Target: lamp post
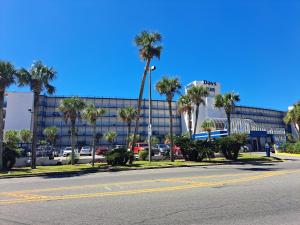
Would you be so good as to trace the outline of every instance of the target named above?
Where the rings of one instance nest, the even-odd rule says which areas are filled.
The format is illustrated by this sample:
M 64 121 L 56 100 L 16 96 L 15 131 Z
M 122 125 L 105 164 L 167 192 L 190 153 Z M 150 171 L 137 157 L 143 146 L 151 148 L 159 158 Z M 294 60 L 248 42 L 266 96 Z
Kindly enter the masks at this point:
M 156 68 L 155 66 L 151 66 L 149 69 L 149 113 L 148 130 L 148 141 L 149 157 L 149 162 L 151 162 L 151 144 L 152 128 L 152 87 L 151 82 L 152 84 L 151 72 L 155 70 Z

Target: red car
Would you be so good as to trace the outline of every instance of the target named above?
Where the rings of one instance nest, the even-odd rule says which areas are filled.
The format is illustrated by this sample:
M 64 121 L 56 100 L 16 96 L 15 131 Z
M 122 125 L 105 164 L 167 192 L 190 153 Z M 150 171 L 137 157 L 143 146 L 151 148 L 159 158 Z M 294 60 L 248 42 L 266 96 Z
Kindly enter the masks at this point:
M 102 146 L 98 146 L 96 149 L 95 154 L 98 155 L 103 155 L 108 151 L 108 147 Z
M 148 144 L 146 143 L 136 143 L 134 147 L 134 154 L 138 154 L 139 152 L 139 151 L 148 149 Z

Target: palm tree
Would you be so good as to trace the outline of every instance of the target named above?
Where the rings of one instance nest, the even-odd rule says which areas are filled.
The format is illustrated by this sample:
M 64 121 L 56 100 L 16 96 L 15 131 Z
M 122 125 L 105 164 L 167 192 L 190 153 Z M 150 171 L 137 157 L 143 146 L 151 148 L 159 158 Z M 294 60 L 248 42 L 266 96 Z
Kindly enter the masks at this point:
M 224 108 L 226 114 L 228 127 L 228 134 L 230 137 L 231 133 L 231 112 L 234 110 L 236 101 L 237 102 L 240 101 L 240 96 L 237 94 L 233 92 L 231 93 L 226 93 L 223 95 L 219 94 L 215 96 L 215 107 L 220 108 Z
M 92 166 L 94 167 L 95 158 L 96 142 L 96 126 L 97 118 L 98 118 L 104 115 L 106 111 L 103 109 L 97 109 L 94 105 L 90 104 L 91 105 L 87 105 L 83 111 L 83 115 L 82 113 L 83 118 L 87 120 L 93 127 L 93 143 Z
M 4 100 L 5 90 L 11 85 L 15 83 L 16 73 L 16 69 L 15 71 L 14 65 L 9 62 L 4 61 L 0 61 L 0 170 L 4 169 L 3 168 L 3 136 L 4 120 L 3 115 L 4 115 L 3 111 L 4 105 Z
M 58 130 L 56 126 L 50 126 L 52 127 L 48 127 L 44 129 L 43 133 L 46 137 L 49 142 L 50 142 L 52 149 L 53 149 L 57 136 L 57 132 Z
M 40 61 L 34 62 L 29 70 L 23 68 L 18 71 L 19 85 L 22 86 L 28 85 L 34 94 L 34 98 L 33 121 L 32 140 L 32 144 L 31 165 L 32 169 L 36 169 L 36 154 L 37 134 L 37 123 L 39 107 L 39 101 L 40 95 L 43 91 L 48 94 L 53 94 L 56 88 L 49 83 L 54 80 L 56 76 L 56 72 L 52 67 L 48 67 Z
M 20 138 L 23 144 L 24 142 L 27 148 L 28 148 L 28 144 L 30 143 L 32 139 L 32 135 L 30 130 L 26 129 L 22 129 L 19 133 Z
M 72 97 L 70 98 L 66 98 L 62 100 L 61 101 L 59 106 L 58 109 L 59 110 L 63 113 L 63 117 L 66 124 L 70 119 L 71 125 L 71 143 L 72 149 L 71 164 L 74 165 L 75 156 L 74 153 L 75 147 L 76 123 L 76 119 L 80 117 L 80 112 L 84 109 L 85 105 L 85 104 L 82 99 L 81 99 L 77 97 Z
M 97 132 L 95 137 L 97 145 L 99 145 L 100 140 L 102 139 L 103 135 L 101 132 Z
M 204 86 L 194 86 L 189 89 L 188 90 L 187 94 L 194 105 L 196 105 L 196 116 L 194 124 L 194 129 L 193 133 L 195 136 L 197 127 L 199 112 L 199 108 L 201 104 L 205 105 L 205 100 L 203 99 L 209 95 L 209 93 L 208 88 Z
M 179 89 L 181 88 L 181 85 L 178 79 L 179 78 L 173 78 L 163 77 L 156 85 L 156 89 L 161 95 L 165 95 L 168 103 L 169 109 L 170 129 L 170 157 L 171 161 L 174 161 L 173 148 L 173 125 L 172 106 L 172 102 L 173 98 L 176 93 L 179 93 Z
M 208 132 L 208 141 L 212 140 L 211 139 L 211 132 L 215 126 L 213 121 L 211 120 L 206 120 L 202 123 L 201 127 L 204 131 Z
M 113 131 L 108 131 L 105 135 L 105 139 L 110 143 L 111 147 L 111 149 L 113 148 L 113 144 L 117 136 L 117 133 Z
M 162 46 L 158 44 L 160 43 L 162 39 L 161 34 L 160 34 L 156 32 L 152 32 L 142 31 L 140 34 L 135 37 L 135 42 L 136 44 L 139 49 L 139 54 L 142 60 L 146 61 L 146 63 L 143 74 L 140 89 L 139 95 L 137 112 L 135 128 L 134 133 L 134 137 L 136 136 L 138 132 L 141 107 L 143 94 L 145 81 L 147 74 L 148 73 L 150 64 L 152 59 L 155 57 L 159 59 L 161 54 Z M 134 145 L 137 138 L 133 138 L 132 149 Z
M 127 149 L 128 149 L 129 143 L 129 136 L 131 132 L 131 127 L 132 121 L 136 118 L 137 114 L 137 110 L 135 108 L 128 106 L 130 107 L 126 107 L 119 110 L 119 117 L 123 122 L 127 123 L 128 130 L 127 132 L 127 136 L 126 141 L 127 139 L 126 148 Z
M 295 128 L 296 128 L 298 134 L 298 138 L 300 141 L 300 102 L 296 103 L 291 110 L 289 110 L 284 118 L 284 122 L 287 124 L 289 124 L 293 123 Z
M 192 111 L 193 109 L 191 100 L 189 96 L 187 95 L 181 95 L 178 101 L 178 109 L 180 113 L 187 113 L 188 119 L 188 126 L 189 136 L 191 139 L 192 135 Z

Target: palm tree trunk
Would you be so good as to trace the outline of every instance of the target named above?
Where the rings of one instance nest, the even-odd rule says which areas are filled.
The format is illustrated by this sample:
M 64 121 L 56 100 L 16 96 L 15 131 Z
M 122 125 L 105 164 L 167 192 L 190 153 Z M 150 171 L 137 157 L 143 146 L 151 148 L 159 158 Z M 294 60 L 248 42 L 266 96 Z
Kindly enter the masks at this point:
M 196 116 L 194 124 L 194 136 L 196 133 L 197 125 L 198 121 L 199 109 L 199 105 L 196 105 Z
M 128 149 L 129 145 L 129 139 L 131 131 L 131 123 L 128 123 L 128 127 L 127 138 L 126 145 L 126 149 Z
M 3 148 L 4 150 L 3 141 L 3 137 L 4 121 L 3 115 L 4 101 L 4 90 L 1 90 L 0 93 L 0 170 L 4 169 L 3 168 Z
M 192 118 L 191 113 L 191 112 L 192 111 L 188 110 L 188 127 L 190 139 L 192 138 L 192 123 L 191 116 Z
M 210 143 L 211 137 L 211 131 L 208 131 L 208 140 Z
M 95 156 L 96 142 L 95 143 L 96 137 L 96 122 L 93 126 L 93 143 L 92 158 L 92 167 L 94 167 L 95 160 Z
M 71 121 L 71 145 L 72 149 L 71 160 L 71 164 L 74 165 L 75 163 L 75 121 Z
M 173 123 L 172 112 L 172 108 L 171 103 L 173 103 L 169 100 L 168 102 L 169 108 L 170 126 L 169 129 L 170 127 L 170 158 L 171 162 L 174 162 L 173 145 L 174 147 L 173 140 Z
M 139 127 L 139 123 L 141 108 L 143 94 L 145 81 L 146 79 L 147 74 L 149 69 L 149 64 L 150 66 L 151 59 L 147 59 L 146 64 L 144 71 L 140 88 L 138 103 L 138 107 L 137 111 L 136 122 L 135 127 L 133 140 L 132 144 L 132 148 L 131 150 L 133 151 L 134 146 L 136 142 L 136 136 L 138 132 Z
M 231 118 L 230 113 L 227 113 L 227 117 L 228 129 L 227 128 L 228 132 L 228 136 L 232 135 L 231 134 Z
M 39 101 L 39 92 L 34 91 L 34 99 L 33 120 L 33 124 L 32 129 L 33 127 L 32 134 L 32 144 L 31 161 L 31 168 L 34 169 L 36 168 L 36 154 L 37 136 L 37 121 L 38 117 Z

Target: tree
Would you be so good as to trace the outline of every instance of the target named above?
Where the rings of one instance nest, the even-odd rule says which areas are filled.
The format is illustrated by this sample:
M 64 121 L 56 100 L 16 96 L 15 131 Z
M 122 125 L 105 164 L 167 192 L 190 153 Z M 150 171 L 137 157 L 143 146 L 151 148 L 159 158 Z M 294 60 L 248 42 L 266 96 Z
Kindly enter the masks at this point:
M 58 130 L 56 126 L 50 126 L 52 127 L 48 127 L 44 129 L 43 133 L 44 135 L 50 143 L 52 147 L 52 149 L 53 149 L 57 136 L 57 132 Z
M 191 139 L 192 135 L 192 111 L 193 109 L 191 100 L 189 96 L 187 95 L 181 95 L 178 101 L 178 109 L 180 113 L 187 113 L 188 119 L 188 130 L 189 136 Z
M 105 135 L 105 139 L 110 143 L 111 147 L 111 150 L 113 148 L 113 144 L 117 136 L 117 133 L 112 131 L 108 131 Z
M 294 124 L 294 126 L 297 131 L 298 135 L 298 139 L 300 140 L 300 101 L 296 104 L 295 104 L 291 110 L 289 110 L 284 118 L 284 122 L 287 124 Z
M 29 144 L 30 143 L 32 139 L 32 135 L 30 130 L 26 129 L 22 129 L 19 133 L 20 138 L 23 144 L 24 143 L 25 143 L 27 148 L 28 148 Z
M 14 130 L 10 130 L 6 131 L 4 136 L 4 140 L 7 146 L 12 149 L 16 149 L 17 148 L 17 144 L 21 141 L 20 140 L 19 136 L 18 131 Z
M 103 109 L 99 109 L 94 106 L 95 105 L 89 104 L 91 105 L 87 105 L 83 111 L 82 116 L 85 119 L 93 126 L 93 146 L 92 163 L 93 168 L 94 166 L 95 160 L 96 142 L 96 123 L 98 118 L 104 115 L 106 111 Z
M 4 113 L 3 109 L 4 107 L 4 100 L 5 90 L 11 85 L 15 83 L 16 73 L 17 72 L 14 67 L 14 65 L 9 62 L 4 61 L 0 61 L 0 170 L 4 169 L 3 168 L 3 150 L 4 152 L 3 140 L 4 119 L 3 117 Z
M 20 138 L 23 143 L 27 143 L 31 142 L 32 136 L 31 131 L 27 129 L 23 129 L 18 133 L 20 134 Z
M 223 95 L 219 94 L 215 96 L 215 107 L 220 108 L 224 108 L 226 114 L 228 127 L 228 134 L 230 137 L 231 133 L 231 114 L 235 107 L 235 103 L 240 101 L 240 96 L 237 94 L 233 92 L 231 93 L 226 93 Z
M 39 107 L 39 103 L 40 93 L 44 92 L 51 95 L 55 92 L 55 87 L 50 84 L 56 77 L 56 71 L 52 67 L 48 67 L 40 61 L 34 62 L 29 70 L 23 68 L 18 71 L 19 85 L 22 86 L 28 85 L 33 92 L 34 96 L 33 111 L 33 118 L 32 141 L 31 166 L 34 170 L 36 167 L 36 154 L 37 134 L 37 123 Z
M 71 164 L 74 165 L 75 159 L 75 151 L 74 153 L 75 148 L 75 144 L 76 126 L 76 119 L 80 117 L 80 112 L 84 109 L 85 105 L 85 104 L 82 99 L 81 99 L 77 97 L 73 97 L 69 98 L 62 99 L 59 106 L 58 109 L 59 110 L 63 113 L 63 117 L 66 124 L 69 120 L 71 123 L 71 143 L 72 149 Z
M 202 123 L 201 127 L 204 131 L 208 132 L 208 141 L 212 140 L 211 139 L 211 132 L 212 130 L 215 126 L 213 121 L 211 120 L 206 120 Z
M 99 143 L 103 136 L 103 134 L 99 132 L 97 132 L 96 135 L 95 139 L 96 137 L 96 142 L 98 146 L 99 144 Z
M 135 141 L 134 138 L 134 134 L 130 134 L 127 140 L 128 142 L 128 146 L 132 146 L 134 141 L 135 142 L 136 142 L 140 140 L 140 136 L 138 133 L 135 137 Z
M 170 127 L 169 125 L 170 133 L 170 157 L 171 161 L 174 161 L 173 148 L 174 144 L 173 143 L 173 125 L 172 106 L 172 101 L 175 94 L 178 93 L 181 87 L 181 85 L 178 78 L 173 78 L 163 77 L 156 85 L 156 89 L 161 95 L 165 95 L 168 103 L 169 109 L 169 113 Z
M 159 144 L 160 141 L 158 137 L 154 136 L 151 136 L 151 141 L 152 145 Z
M 205 101 L 204 98 L 208 96 L 209 92 L 207 87 L 201 86 L 194 86 L 189 89 L 188 90 L 187 94 L 194 105 L 196 105 L 196 116 L 194 124 L 194 129 L 193 133 L 194 135 L 196 134 L 197 124 L 198 124 L 199 108 L 201 104 L 205 105 Z
M 137 114 L 137 110 L 135 108 L 131 107 L 127 107 L 119 110 L 119 117 L 123 122 L 127 123 L 128 130 L 127 133 L 127 138 L 126 149 L 128 149 L 129 143 L 129 136 L 131 132 L 131 127 L 132 121 L 136 118 Z
M 160 59 L 160 58 L 162 47 L 162 46 L 158 44 L 160 43 L 162 39 L 161 34 L 160 34 L 156 32 L 151 32 L 143 31 L 135 37 L 135 42 L 139 50 L 139 54 L 142 60 L 146 61 L 146 65 L 145 65 L 141 83 L 140 88 L 137 112 L 134 134 L 135 137 L 138 133 L 139 123 L 141 108 L 143 94 L 145 81 L 149 68 L 151 61 L 154 57 Z M 133 138 L 132 149 L 133 151 L 133 147 L 135 143 L 136 138 Z

